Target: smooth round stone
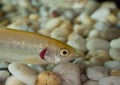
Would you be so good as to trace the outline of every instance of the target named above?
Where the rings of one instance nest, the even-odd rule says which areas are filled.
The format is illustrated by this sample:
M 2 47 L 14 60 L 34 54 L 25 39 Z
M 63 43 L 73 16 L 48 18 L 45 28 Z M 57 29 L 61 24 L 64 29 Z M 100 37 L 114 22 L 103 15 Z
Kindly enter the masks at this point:
M 114 39 L 110 42 L 110 46 L 113 48 L 118 49 L 120 49 L 120 38 L 116 39 Z
M 86 75 L 82 74 L 81 73 L 80 78 L 81 82 L 86 82 L 88 79 Z
M 115 49 L 111 48 L 109 51 L 109 54 L 112 59 L 120 61 L 120 49 Z
M 91 66 L 87 68 L 86 72 L 89 79 L 98 81 L 99 80 L 107 76 L 108 76 L 108 70 L 101 66 Z
M 74 33 L 72 33 L 69 35 L 69 39 L 67 43 L 68 44 L 75 48 L 84 52 L 88 51 L 87 50 L 86 45 L 86 41 L 85 40 L 80 34 L 76 33 L 72 32 Z
M 109 47 L 109 42 L 103 39 L 96 38 L 92 38 L 94 39 L 88 40 L 87 44 L 87 48 L 89 51 L 96 50 L 109 50 L 110 46 Z
M 110 73 L 111 76 L 120 76 L 120 70 L 112 70 Z
M 101 37 L 107 40 L 112 40 L 116 38 L 119 38 L 120 36 L 120 30 L 118 29 L 113 28 L 109 29 L 109 28 L 106 30 L 102 31 L 100 35 L 101 35 Z
M 120 76 L 107 76 L 109 77 L 105 77 L 100 80 L 99 81 L 99 85 L 120 85 Z
M 60 76 L 63 80 L 62 85 L 81 85 L 80 76 L 80 71 L 79 67 L 75 64 L 71 63 L 61 63 L 63 64 L 59 64 L 52 70 L 55 72 L 60 75 Z M 64 70 L 63 71 L 63 69 L 64 69 Z
M 36 80 L 37 75 L 29 66 L 25 64 L 15 63 L 11 63 L 8 67 L 9 71 L 18 79 L 24 83 L 28 85 L 34 85 Z
M 113 2 L 112 1 L 110 2 L 106 1 L 108 2 L 105 2 L 101 4 L 101 8 L 107 8 L 112 10 L 116 10 L 117 8 L 116 4 Z
M 110 70 L 120 70 L 120 61 L 116 61 L 112 60 L 114 61 L 108 61 L 104 64 L 105 68 L 109 69 Z
M 36 80 L 36 84 L 34 85 L 61 85 L 62 81 L 61 83 L 61 79 L 59 75 L 54 72 L 50 71 L 45 71 L 41 73 L 40 73 L 37 78 Z
M 10 73 L 9 72 L 5 70 L 1 70 L 0 73 L 0 81 L 2 81 L 6 79 L 10 76 Z
M 107 8 L 100 8 L 94 12 L 91 16 L 92 19 L 97 20 L 99 21 L 104 20 L 105 16 L 106 17 L 110 14 L 110 10 Z
M 100 31 L 103 31 L 109 28 L 110 27 L 110 23 L 109 23 L 105 21 L 98 21 L 94 24 L 94 28 Z
M 90 31 L 88 37 L 100 37 L 100 31 L 96 29 L 94 29 Z
M 86 81 L 82 84 L 85 85 L 99 85 L 97 81 L 89 80 L 87 81 Z
M 19 80 L 15 77 L 14 76 L 10 76 L 10 78 L 9 76 L 5 83 L 5 85 L 26 85 L 24 83 Z
M 44 70 L 42 66 L 34 64 L 31 64 L 30 66 L 37 74 L 43 72 Z
M 83 12 L 87 12 L 85 13 L 90 14 L 92 13 L 99 7 L 99 3 L 96 1 L 92 0 L 88 0 L 86 6 L 85 4 L 85 8 Z
M 53 18 L 49 20 L 46 24 L 46 28 L 52 30 L 61 25 L 63 21 L 62 20 L 62 19 L 58 17 L 59 18 Z
M 65 23 L 64 21 L 62 25 L 61 23 L 61 26 L 55 29 L 51 32 L 51 37 L 59 40 L 65 42 L 66 41 L 68 36 L 72 31 L 72 26 L 69 21 L 65 21 Z
M 0 60 L 0 68 L 7 68 L 9 64 L 10 63 L 5 62 Z
M 80 14 L 77 18 L 77 20 L 79 20 L 82 24 L 87 25 L 93 25 L 93 21 L 90 17 L 90 15 L 86 13 L 84 13 Z

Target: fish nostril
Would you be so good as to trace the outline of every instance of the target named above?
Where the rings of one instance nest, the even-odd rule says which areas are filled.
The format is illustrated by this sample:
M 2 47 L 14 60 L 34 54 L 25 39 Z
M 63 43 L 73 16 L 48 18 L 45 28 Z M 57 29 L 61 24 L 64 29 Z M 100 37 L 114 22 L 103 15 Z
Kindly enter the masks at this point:
M 45 55 L 47 50 L 47 48 L 43 49 L 39 54 L 39 55 L 41 59 L 45 59 Z

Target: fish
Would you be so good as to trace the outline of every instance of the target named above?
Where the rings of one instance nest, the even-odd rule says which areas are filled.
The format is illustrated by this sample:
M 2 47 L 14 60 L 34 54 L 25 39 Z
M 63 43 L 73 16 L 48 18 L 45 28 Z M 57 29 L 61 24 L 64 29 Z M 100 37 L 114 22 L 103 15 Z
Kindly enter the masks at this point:
M 5 28 L 0 28 L 0 60 L 2 60 L 8 62 L 13 62 L 29 64 L 39 64 L 58 63 L 69 61 L 76 58 L 77 57 L 77 53 L 76 49 L 75 49 L 69 45 L 63 42 L 49 37 L 44 35 L 32 32 L 29 32 L 15 29 Z

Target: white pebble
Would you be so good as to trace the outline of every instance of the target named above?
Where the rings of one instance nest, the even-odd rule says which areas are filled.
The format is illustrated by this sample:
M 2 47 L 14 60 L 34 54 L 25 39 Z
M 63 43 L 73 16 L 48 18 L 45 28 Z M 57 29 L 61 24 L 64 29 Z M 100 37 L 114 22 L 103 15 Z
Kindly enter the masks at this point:
M 5 85 L 26 85 L 24 83 L 19 80 L 15 77 L 14 76 L 10 76 L 10 78 L 9 76 L 5 83 Z
M 39 65 L 33 64 L 29 66 L 37 73 L 40 73 L 44 71 L 43 67 Z
M 87 71 L 87 75 L 89 79 L 99 81 L 97 80 L 104 78 L 102 77 L 108 76 L 108 70 L 101 66 L 91 66 L 89 67 L 88 67 L 86 71 Z
M 102 78 L 104 79 L 99 80 L 99 85 L 120 85 L 120 76 L 109 76 L 107 77 Z
M 109 51 L 109 54 L 112 59 L 117 60 L 119 61 L 120 59 L 120 49 L 115 49 L 111 48 Z
M 92 50 L 109 50 L 110 46 L 109 47 L 109 42 L 103 39 L 95 38 L 88 40 L 87 45 L 87 49 L 91 51 Z
M 100 21 L 105 19 L 104 18 L 108 16 L 110 14 L 110 10 L 107 8 L 101 8 L 97 10 L 91 15 L 91 17 L 92 19 Z
M 82 84 L 85 85 L 99 85 L 97 81 L 89 80 L 87 81 L 86 81 Z
M 118 49 L 120 49 L 120 38 L 116 39 L 114 39 L 110 42 L 110 46 L 113 48 Z
M 36 80 L 37 75 L 36 74 L 28 65 L 24 64 L 17 63 L 13 63 L 9 65 L 8 68 L 11 73 L 17 78 L 21 81 L 28 85 L 34 85 Z
M 75 48 L 84 52 L 88 51 L 87 50 L 86 45 L 86 41 L 85 40 L 80 34 L 76 33 L 74 33 L 74 32 L 70 34 L 69 39 L 67 43 L 68 44 Z
M 46 24 L 46 28 L 52 30 L 59 26 L 62 22 L 62 19 L 60 18 L 53 18 L 49 20 Z
M 63 80 L 63 81 L 62 85 L 81 85 L 80 76 L 80 71 L 78 67 L 76 67 L 78 66 L 72 63 L 65 63 L 63 64 L 59 64 L 52 70 L 55 72 L 59 74 Z
M 120 70 L 120 61 L 113 61 L 115 60 L 111 61 L 113 60 L 105 62 L 104 66 L 106 66 L 104 67 L 110 70 Z
M 10 76 L 10 73 L 9 72 L 5 70 L 1 70 L 0 73 L 0 81 L 2 81 L 6 79 Z

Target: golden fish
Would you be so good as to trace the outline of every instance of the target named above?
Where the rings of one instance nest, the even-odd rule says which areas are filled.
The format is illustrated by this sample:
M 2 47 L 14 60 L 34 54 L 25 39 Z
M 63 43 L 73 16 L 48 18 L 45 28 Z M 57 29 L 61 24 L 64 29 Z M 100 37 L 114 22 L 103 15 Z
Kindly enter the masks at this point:
M 0 60 L 2 60 L 6 61 L 11 62 L 28 63 L 36 64 L 51 63 L 58 63 L 71 60 L 72 59 L 76 58 L 76 56 L 77 54 L 75 49 L 68 45 L 62 42 L 52 38 L 39 34 L 37 34 L 32 32 L 28 32 L 17 30 L 2 28 L 0 30 Z

